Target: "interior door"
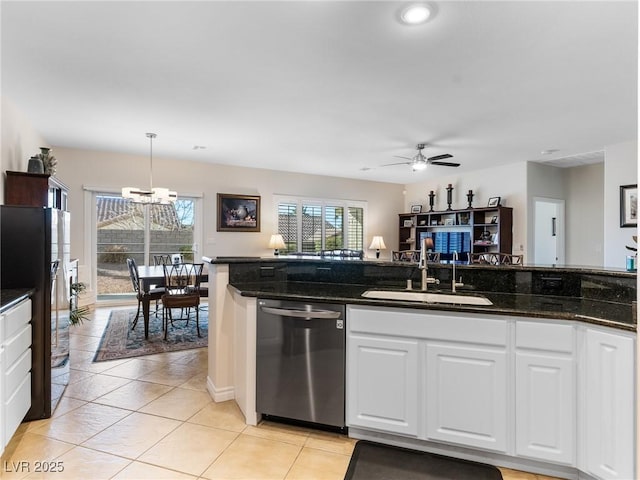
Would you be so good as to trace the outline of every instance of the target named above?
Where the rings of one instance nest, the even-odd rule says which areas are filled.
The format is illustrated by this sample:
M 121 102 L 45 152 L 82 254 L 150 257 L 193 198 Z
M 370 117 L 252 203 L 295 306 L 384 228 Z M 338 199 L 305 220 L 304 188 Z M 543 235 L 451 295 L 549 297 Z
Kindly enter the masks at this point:
M 539 265 L 551 265 L 564 264 L 564 200 L 538 198 L 534 200 L 534 254 L 533 263 Z

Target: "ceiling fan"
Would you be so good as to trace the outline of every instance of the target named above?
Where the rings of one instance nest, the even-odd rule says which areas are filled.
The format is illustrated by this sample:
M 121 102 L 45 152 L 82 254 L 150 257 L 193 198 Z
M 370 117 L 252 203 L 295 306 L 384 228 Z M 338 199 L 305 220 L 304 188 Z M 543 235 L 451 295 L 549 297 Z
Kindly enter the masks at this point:
M 454 157 L 450 154 L 443 154 L 427 158 L 422 154 L 422 150 L 426 147 L 426 144 L 417 144 L 415 148 L 419 151 L 413 158 L 398 156 L 394 157 L 405 159 L 409 161 L 382 165 L 382 166 L 405 165 L 410 165 L 413 171 L 423 170 L 429 165 L 435 165 L 451 167 L 459 167 L 461 163 L 445 162 L 442 160 Z

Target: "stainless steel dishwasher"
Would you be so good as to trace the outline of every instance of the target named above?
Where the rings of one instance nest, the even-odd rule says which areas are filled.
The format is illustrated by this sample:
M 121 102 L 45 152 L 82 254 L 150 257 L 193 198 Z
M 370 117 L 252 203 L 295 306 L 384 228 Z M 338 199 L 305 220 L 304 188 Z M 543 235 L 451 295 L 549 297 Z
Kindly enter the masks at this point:
M 257 413 L 342 428 L 345 424 L 345 305 L 316 303 L 312 304 L 288 301 L 259 299 L 257 319 L 257 382 L 256 393 Z

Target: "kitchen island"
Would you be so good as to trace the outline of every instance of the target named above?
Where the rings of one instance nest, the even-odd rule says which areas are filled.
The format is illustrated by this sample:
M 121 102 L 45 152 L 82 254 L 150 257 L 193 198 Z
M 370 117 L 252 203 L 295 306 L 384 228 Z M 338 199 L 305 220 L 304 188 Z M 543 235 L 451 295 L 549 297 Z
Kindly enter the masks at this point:
M 270 298 L 347 304 L 347 423 L 350 435 L 569 478 L 585 471 L 596 478 L 632 478 L 636 468 L 632 457 L 635 450 L 635 371 L 636 291 L 635 274 L 591 269 L 458 265 L 456 278 L 462 274 L 464 286 L 458 293 L 487 297 L 493 305 L 484 306 L 381 300 L 361 297 L 367 289 L 403 291 L 409 279 L 414 286 L 420 286 L 420 273 L 415 265 L 375 261 L 285 258 L 239 259 L 210 259 L 210 349 L 208 389 L 216 401 L 235 399 L 250 425 L 259 420 L 255 407 L 255 352 L 257 299 Z M 429 291 L 450 290 L 452 265 L 429 265 L 429 274 L 441 283 Z

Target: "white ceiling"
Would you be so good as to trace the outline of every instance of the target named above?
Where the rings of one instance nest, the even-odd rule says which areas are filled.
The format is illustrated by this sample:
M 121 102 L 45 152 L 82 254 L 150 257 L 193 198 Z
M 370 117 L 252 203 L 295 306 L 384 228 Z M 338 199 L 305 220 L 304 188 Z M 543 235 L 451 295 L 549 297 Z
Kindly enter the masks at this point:
M 449 152 L 461 165 L 456 174 L 512 162 L 543 161 L 600 153 L 605 146 L 637 138 L 638 13 L 636 1 L 490 1 L 430 2 L 438 11 L 426 24 L 408 27 L 397 21 L 397 13 L 407 2 L 359 1 L 219 1 L 2 2 L 2 95 L 10 98 L 51 145 L 148 155 L 147 131 L 155 132 L 154 156 L 409 184 L 454 172 L 451 168 L 433 166 L 422 172 L 412 172 L 409 166 L 378 167 L 415 154 L 415 143 L 427 142 L 426 157 Z M 549 156 L 540 153 L 550 149 L 558 150 Z

